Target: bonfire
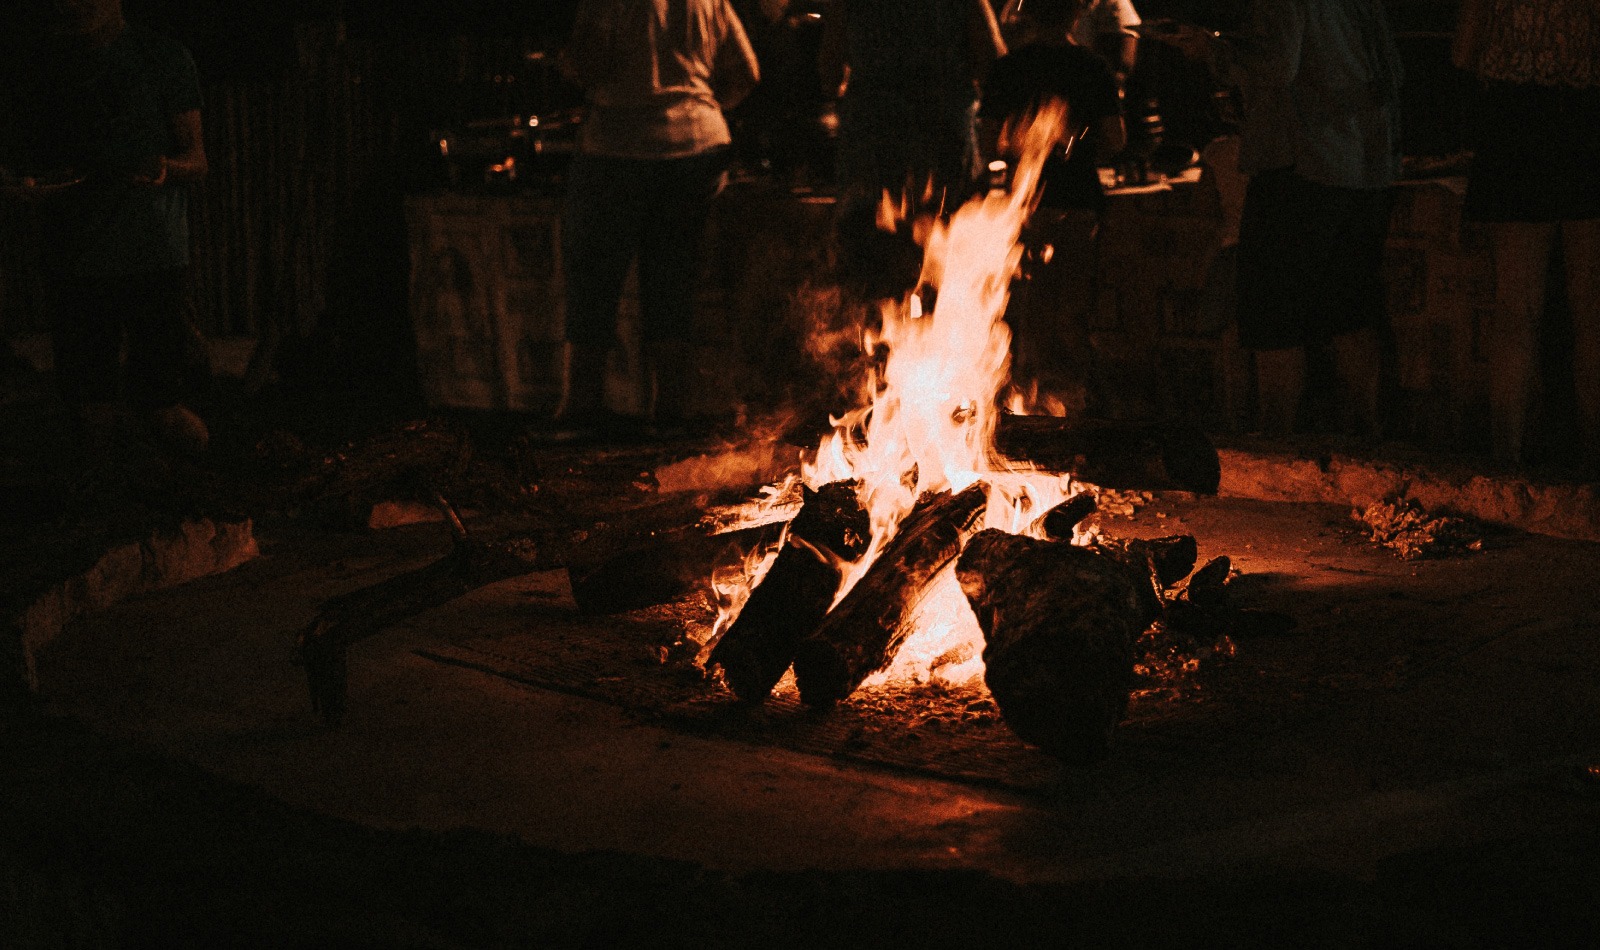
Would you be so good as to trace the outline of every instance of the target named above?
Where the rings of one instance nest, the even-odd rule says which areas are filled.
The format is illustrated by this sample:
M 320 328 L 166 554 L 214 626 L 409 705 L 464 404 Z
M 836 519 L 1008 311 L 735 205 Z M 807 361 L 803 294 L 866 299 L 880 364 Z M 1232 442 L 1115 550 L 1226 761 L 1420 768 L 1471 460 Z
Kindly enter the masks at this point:
M 1135 640 L 1159 614 L 1162 578 L 1183 578 L 1194 565 L 1194 544 L 1100 545 L 1081 525 L 1095 502 L 1072 475 L 1011 461 L 996 446 L 1001 397 L 1009 382 L 1011 331 L 1004 318 L 1012 279 L 1022 258 L 1021 231 L 1034 207 L 1043 160 L 1066 139 L 1065 107 L 1042 108 L 1019 132 L 1020 152 L 1009 188 L 980 194 L 945 220 L 922 221 L 924 261 L 917 288 L 903 299 L 883 304 L 880 335 L 865 344 L 887 356 L 862 382 L 862 404 L 840 416 L 801 469 L 805 503 L 777 544 L 748 558 L 743 572 L 717 577 L 723 611 L 705 661 L 742 700 L 762 701 L 791 669 L 803 702 L 819 708 L 844 699 L 863 686 L 932 682 L 952 687 L 983 680 L 1020 736 L 1070 759 L 1091 759 L 1104 752 L 1111 729 L 1127 710 Z

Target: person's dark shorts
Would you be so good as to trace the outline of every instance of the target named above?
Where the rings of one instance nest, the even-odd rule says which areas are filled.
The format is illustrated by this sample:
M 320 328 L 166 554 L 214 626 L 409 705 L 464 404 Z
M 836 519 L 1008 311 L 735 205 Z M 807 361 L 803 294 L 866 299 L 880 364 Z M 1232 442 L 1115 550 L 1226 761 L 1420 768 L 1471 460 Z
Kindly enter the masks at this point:
M 703 246 L 713 202 L 726 180 L 728 149 L 721 148 L 687 157 L 648 160 L 585 154 L 576 155 L 569 168 L 562 224 L 562 246 L 566 299 L 566 338 L 570 342 L 606 349 L 614 344 L 619 308 L 630 266 L 637 260 L 641 333 L 646 342 L 684 342 L 693 337 L 695 299 L 700 283 Z
M 1251 350 L 1287 349 L 1325 343 L 1335 337 L 1384 325 L 1386 318 L 1383 259 L 1392 201 L 1390 189 L 1352 189 L 1325 185 L 1305 179 L 1289 168 L 1255 174 L 1248 183 L 1242 215 L 1238 253 L 1237 311 L 1240 345 Z
M 187 388 L 188 301 L 187 269 L 177 268 L 113 277 L 56 276 L 49 281 L 49 305 L 55 373 L 59 390 L 69 405 L 116 401 L 123 395 L 136 410 L 155 410 L 180 403 Z
M 1545 222 L 1600 218 L 1600 88 L 1579 89 L 1508 83 L 1487 83 L 1474 100 L 1472 128 L 1473 159 L 1470 170 L 1463 214 L 1469 220 L 1489 222 Z

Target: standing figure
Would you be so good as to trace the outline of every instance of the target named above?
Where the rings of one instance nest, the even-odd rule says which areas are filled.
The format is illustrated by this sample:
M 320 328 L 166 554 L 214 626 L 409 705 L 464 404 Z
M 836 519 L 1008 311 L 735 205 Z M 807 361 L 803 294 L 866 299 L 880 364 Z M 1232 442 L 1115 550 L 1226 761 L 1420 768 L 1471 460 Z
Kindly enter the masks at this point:
M 1076 44 L 1099 52 L 1111 65 L 1121 86 L 1136 66 L 1138 40 L 1136 29 L 1143 22 L 1131 0 L 1086 0 L 1083 12 L 1071 33 Z M 1003 35 L 1010 46 L 1020 45 L 1033 39 L 1037 12 L 1032 0 L 1007 0 L 1001 9 L 999 18 Z
M 1339 385 L 1341 427 L 1349 434 L 1376 433 L 1381 343 L 1389 328 L 1382 268 L 1392 198 L 1391 187 L 1399 174 L 1399 95 L 1403 72 L 1381 0 L 1254 0 L 1241 33 L 1221 36 L 1191 27 L 1158 37 L 1208 61 L 1219 76 L 1239 86 L 1244 106 L 1239 167 L 1248 177 L 1238 243 L 1237 314 L 1240 344 L 1254 354 L 1259 429 L 1280 436 L 1294 430 L 1304 389 L 1308 347 L 1329 347 Z
M 744 99 L 759 82 L 758 65 L 746 33 L 729 0 L 581 0 L 564 60 L 569 75 L 585 89 L 586 108 L 578 153 L 570 164 L 561 229 L 566 292 L 567 390 L 551 438 L 563 440 L 595 437 L 605 428 L 604 375 L 607 355 L 614 342 L 620 299 L 630 266 L 637 260 L 643 340 L 653 387 L 651 423 L 658 435 L 676 434 L 688 420 L 694 303 L 704 237 L 712 202 L 725 183 L 730 135 L 724 112 Z
M 913 213 L 954 207 L 969 196 L 980 168 L 977 132 L 978 84 L 988 66 L 1004 52 L 995 15 L 986 0 L 834 0 L 825 13 L 819 68 L 825 90 L 841 94 L 836 160 L 841 267 L 846 283 L 865 285 L 868 296 L 896 296 L 916 281 L 916 267 L 885 254 L 885 242 L 877 232 L 877 207 L 886 191 L 894 200 L 908 199 Z
M 188 185 L 206 176 L 197 67 L 180 43 L 124 20 L 120 0 L 78 0 L 48 6 L 28 31 L 35 41 L 8 58 L 0 107 L 0 155 L 6 195 L 38 203 L 42 262 L 57 384 L 93 455 L 109 450 L 125 399 L 169 449 L 193 455 L 206 449 L 209 434 L 203 421 L 184 405 L 190 248 L 187 213 Z
M 1491 384 L 1491 443 L 1496 459 L 1521 462 L 1530 407 L 1538 381 L 1540 331 L 1550 264 L 1559 246 L 1572 322 L 1572 368 L 1576 386 L 1581 461 L 1593 473 L 1600 473 L 1600 6 L 1589 0 L 1465 0 L 1453 48 L 1453 62 L 1478 80 L 1473 147 L 1464 212 L 1467 219 L 1487 223 L 1493 238 L 1497 302 L 1484 342 L 1495 363 Z
M 1030 24 L 1029 40 L 1016 46 L 995 63 L 984 83 L 980 115 L 990 153 L 1014 161 L 1014 130 L 1050 101 L 1065 103 L 1068 111 L 1063 137 L 1043 164 L 1039 201 L 1025 231 L 1027 276 L 1014 297 L 1007 318 L 1014 328 L 1014 377 L 1025 383 L 1038 383 L 1059 399 L 1075 389 L 1086 393 L 1090 351 L 1085 313 L 1093 296 L 1096 237 L 1107 203 L 1097 167 L 1123 148 L 1126 138 L 1116 78 L 1106 59 L 1077 39 L 1077 28 L 1090 0 L 1028 0 L 1022 14 Z
M 1075 41 L 1099 52 L 1110 62 L 1120 82 L 1124 82 L 1136 65 L 1138 35 L 1135 28 L 1143 23 L 1131 0 L 1089 0 L 1084 13 L 1074 30 Z

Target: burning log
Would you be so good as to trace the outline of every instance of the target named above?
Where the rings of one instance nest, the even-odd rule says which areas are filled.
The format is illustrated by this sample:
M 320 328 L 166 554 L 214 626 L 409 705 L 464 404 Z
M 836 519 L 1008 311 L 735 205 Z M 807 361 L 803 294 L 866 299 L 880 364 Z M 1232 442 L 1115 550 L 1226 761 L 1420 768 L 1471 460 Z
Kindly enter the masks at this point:
M 574 593 L 592 610 L 620 603 L 622 609 L 668 599 L 688 589 L 663 567 L 664 561 L 687 571 L 704 570 L 720 547 L 755 532 L 780 530 L 773 524 L 728 531 L 717 509 L 706 509 L 704 497 L 680 498 L 621 516 L 602 528 L 578 535 L 576 539 L 521 535 L 486 541 L 470 537 L 450 502 L 435 492 L 434 501 L 444 515 L 456 543 L 450 553 L 433 563 L 326 601 L 298 637 L 297 660 L 305 669 L 313 708 L 332 726 L 341 720 L 347 705 L 347 652 L 350 645 L 483 586 L 536 571 L 579 563 L 583 581 L 574 578 Z M 781 519 L 788 510 L 775 506 L 771 516 Z M 629 586 L 631 571 L 642 579 Z M 604 585 L 611 580 L 618 586 L 608 591 Z
M 737 618 L 712 651 L 707 664 L 721 667 L 727 684 L 739 699 L 755 704 L 765 699 L 793 662 L 798 644 L 822 624 L 842 579 L 835 560 L 855 560 L 863 554 L 870 536 L 870 522 L 858 499 L 856 482 L 835 482 L 815 492 L 805 489 L 803 506 L 791 523 L 785 544 Z
M 589 614 L 619 613 L 665 603 L 696 589 L 711 572 L 720 555 L 735 543 L 745 548 L 777 539 L 786 511 L 765 522 L 730 528 L 707 508 L 704 496 L 672 500 L 631 513 L 620 519 L 597 527 L 571 544 L 566 563 L 573 595 L 581 613 Z
M 1149 423 L 1102 420 L 1076 420 L 1059 417 L 1002 414 L 995 433 L 995 450 L 1007 460 L 1032 463 L 1042 469 L 1071 473 L 1085 481 L 1109 487 L 1148 490 L 1177 489 L 1213 495 L 1220 485 L 1221 469 L 1218 454 L 1208 437 L 1198 428 L 1180 423 Z
M 985 681 L 1009 727 L 1021 738 L 1070 764 L 1087 764 L 1106 755 L 1112 731 L 1125 715 L 1133 682 L 1133 647 L 1140 634 L 1157 617 L 1160 607 L 1144 592 L 1150 588 L 1137 569 L 1095 550 L 1057 541 L 1044 541 L 988 529 L 975 535 L 957 562 L 957 576 L 985 636 Z
M 793 663 L 802 701 L 811 706 L 824 706 L 847 697 L 871 674 L 889 664 L 907 634 L 902 621 L 912 614 L 926 587 L 948 563 L 956 559 L 986 507 L 987 488 L 980 482 L 957 494 L 943 493 L 919 503 L 862 578 L 826 617 L 819 628 L 799 644 Z

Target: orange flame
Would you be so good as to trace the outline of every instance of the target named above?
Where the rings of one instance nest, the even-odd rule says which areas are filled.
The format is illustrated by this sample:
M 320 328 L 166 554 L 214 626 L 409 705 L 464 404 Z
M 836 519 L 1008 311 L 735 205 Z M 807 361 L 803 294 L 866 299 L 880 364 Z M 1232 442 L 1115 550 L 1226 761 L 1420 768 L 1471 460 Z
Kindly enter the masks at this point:
M 803 467 L 803 478 L 813 488 L 838 480 L 857 478 L 873 530 L 868 552 L 847 570 L 836 598 L 842 598 L 872 564 L 920 495 L 926 492 L 959 491 L 982 479 L 990 488 L 985 526 L 1020 533 L 1070 492 L 1071 479 L 1013 469 L 997 458 L 993 446 L 999 398 L 1009 379 L 1010 329 L 1003 319 L 1011 281 L 1022 258 L 1021 231 L 1036 204 L 1040 172 L 1048 153 L 1062 140 L 1066 123 L 1065 104 L 1046 106 L 1014 136 L 1022 150 L 1009 191 L 992 191 L 967 202 L 947 221 L 916 222 L 926 250 L 918 288 L 905 299 L 883 305 L 881 339 L 867 339 L 867 348 L 887 347 L 887 361 L 865 381 L 868 404 L 834 421 L 835 429 Z M 980 673 L 982 637 L 950 569 L 934 584 L 913 618 L 914 630 L 890 668 L 869 681 L 941 678 L 960 683 Z M 878 214 L 891 228 L 904 207 L 886 195 Z

